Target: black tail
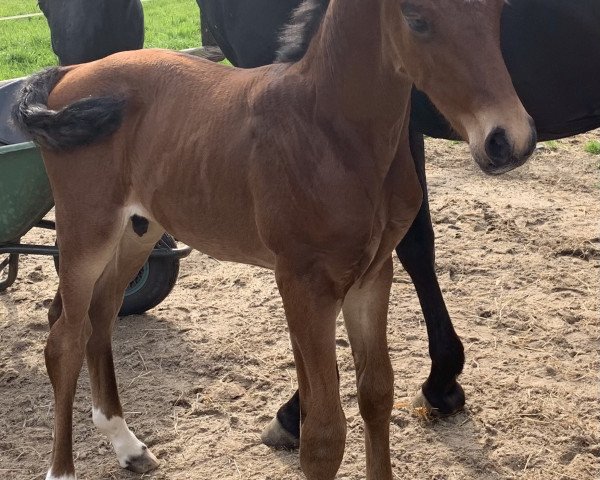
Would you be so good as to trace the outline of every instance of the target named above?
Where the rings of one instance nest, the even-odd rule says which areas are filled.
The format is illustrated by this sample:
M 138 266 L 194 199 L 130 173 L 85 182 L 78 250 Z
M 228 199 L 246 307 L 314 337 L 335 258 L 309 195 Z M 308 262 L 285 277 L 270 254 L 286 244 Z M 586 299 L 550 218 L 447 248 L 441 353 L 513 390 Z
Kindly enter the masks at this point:
M 50 149 L 59 150 L 64 150 L 89 144 L 113 134 L 121 125 L 125 103 L 124 99 L 120 97 L 92 97 L 79 100 L 58 110 L 50 110 L 47 105 L 49 95 L 52 90 L 68 70 L 60 67 L 53 67 L 31 76 L 27 80 L 21 92 L 20 97 L 13 110 L 14 121 L 21 129 L 27 133 L 40 145 Z

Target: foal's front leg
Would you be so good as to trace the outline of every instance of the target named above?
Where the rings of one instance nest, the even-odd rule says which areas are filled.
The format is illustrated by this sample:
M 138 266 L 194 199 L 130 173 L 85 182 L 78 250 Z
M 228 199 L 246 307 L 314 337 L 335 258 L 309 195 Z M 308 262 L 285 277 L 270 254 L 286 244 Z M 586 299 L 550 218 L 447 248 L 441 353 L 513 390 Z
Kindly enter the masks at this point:
M 465 403 L 464 391 L 456 379 L 461 374 L 464 363 L 464 350 L 461 342 L 455 331 L 440 289 L 435 270 L 435 256 L 434 233 L 429 210 L 425 169 L 425 158 L 423 134 L 410 129 L 410 148 L 424 196 L 420 210 L 405 236 L 395 250 L 403 266 L 413 281 L 422 309 L 427 328 L 430 356 L 432 361 L 431 372 L 415 402 L 418 406 L 424 406 L 434 414 L 452 414 L 462 409 Z M 289 400 L 279 408 L 276 416 L 263 432 L 261 438 L 264 444 L 274 447 L 297 448 L 300 401 L 297 391 Z
M 370 274 L 369 278 L 359 281 L 348 291 L 343 304 L 344 319 L 352 349 L 355 366 L 359 408 L 365 424 L 365 439 L 367 462 L 367 479 L 372 480 L 392 480 L 389 447 L 389 427 L 393 401 L 393 373 L 388 351 L 386 334 L 388 305 L 393 272 L 391 256 L 378 271 Z
M 308 480 L 330 480 L 334 478 L 341 463 L 343 455 L 346 435 L 346 423 L 339 396 L 339 383 L 337 378 L 335 344 L 335 323 L 342 301 L 337 297 L 334 285 L 324 273 L 317 272 L 315 268 L 299 270 L 293 262 L 277 258 L 276 279 L 282 297 L 290 332 L 296 365 L 300 395 L 302 399 L 300 447 L 300 461 L 302 469 Z

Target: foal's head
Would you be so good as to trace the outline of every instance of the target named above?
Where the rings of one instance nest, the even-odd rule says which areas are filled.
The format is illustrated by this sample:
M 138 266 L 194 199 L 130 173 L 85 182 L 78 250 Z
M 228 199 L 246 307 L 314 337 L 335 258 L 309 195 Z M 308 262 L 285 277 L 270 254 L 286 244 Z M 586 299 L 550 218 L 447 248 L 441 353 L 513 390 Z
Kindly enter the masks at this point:
M 417 87 L 427 93 L 434 103 L 463 138 L 469 141 L 473 156 L 483 170 L 491 174 L 503 173 L 523 164 L 535 148 L 536 136 L 532 120 L 524 109 L 514 89 L 500 51 L 500 17 L 505 0 L 397 0 L 397 8 L 402 19 L 399 23 L 401 32 L 389 32 L 393 37 L 403 68 L 414 81 Z

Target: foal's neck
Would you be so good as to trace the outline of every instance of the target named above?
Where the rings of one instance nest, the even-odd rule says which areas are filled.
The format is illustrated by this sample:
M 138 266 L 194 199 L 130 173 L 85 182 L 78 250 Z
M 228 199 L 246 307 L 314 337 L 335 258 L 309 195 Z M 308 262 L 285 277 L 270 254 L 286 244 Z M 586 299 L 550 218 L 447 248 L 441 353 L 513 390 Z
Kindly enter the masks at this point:
M 392 3 L 398 0 L 332 0 L 321 26 L 303 59 L 297 64 L 297 68 L 314 82 L 318 102 L 336 112 L 342 112 L 346 118 L 380 135 L 389 129 L 393 136 L 406 115 L 412 82 L 402 71 L 399 57 L 393 43 L 390 33 L 399 28 L 394 23 L 402 21 L 398 6 Z

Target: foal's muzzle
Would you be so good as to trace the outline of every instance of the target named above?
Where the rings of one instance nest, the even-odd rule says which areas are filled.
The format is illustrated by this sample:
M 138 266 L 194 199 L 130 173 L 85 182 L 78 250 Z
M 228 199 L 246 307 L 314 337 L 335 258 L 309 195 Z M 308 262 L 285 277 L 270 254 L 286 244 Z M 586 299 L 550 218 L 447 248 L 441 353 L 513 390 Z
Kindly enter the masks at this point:
M 509 171 L 524 164 L 534 151 L 537 141 L 537 136 L 533 121 L 529 118 L 529 126 L 530 130 L 529 139 L 523 147 L 519 148 L 511 138 L 510 134 L 503 127 L 496 127 L 486 136 L 484 147 L 485 159 L 483 155 L 475 159 L 484 172 L 493 175 L 498 175 Z

